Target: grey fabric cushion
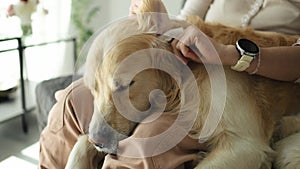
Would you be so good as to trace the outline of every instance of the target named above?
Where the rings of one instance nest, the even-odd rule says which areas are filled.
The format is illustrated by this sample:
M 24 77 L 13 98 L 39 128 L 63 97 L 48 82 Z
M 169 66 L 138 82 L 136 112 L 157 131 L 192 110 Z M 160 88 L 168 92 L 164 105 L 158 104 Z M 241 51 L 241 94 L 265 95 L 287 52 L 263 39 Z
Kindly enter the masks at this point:
M 67 75 L 69 76 L 64 76 L 51 79 L 43 81 L 39 83 L 38 83 L 35 89 L 37 106 L 38 112 L 37 116 L 38 124 L 40 131 L 47 125 L 48 116 L 49 112 L 54 104 L 56 103 L 56 100 L 54 95 L 56 91 L 60 90 L 65 88 L 74 81 L 82 77 L 82 75 Z

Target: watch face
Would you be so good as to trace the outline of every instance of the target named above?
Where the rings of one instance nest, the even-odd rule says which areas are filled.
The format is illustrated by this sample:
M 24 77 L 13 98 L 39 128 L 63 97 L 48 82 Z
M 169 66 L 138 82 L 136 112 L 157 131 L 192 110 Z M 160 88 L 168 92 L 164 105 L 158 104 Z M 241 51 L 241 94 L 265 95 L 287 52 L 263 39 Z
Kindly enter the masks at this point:
M 243 50 L 248 53 L 255 54 L 259 53 L 259 49 L 257 45 L 253 42 L 247 39 L 240 39 L 239 41 L 238 39 L 238 44 L 242 50 L 243 48 Z

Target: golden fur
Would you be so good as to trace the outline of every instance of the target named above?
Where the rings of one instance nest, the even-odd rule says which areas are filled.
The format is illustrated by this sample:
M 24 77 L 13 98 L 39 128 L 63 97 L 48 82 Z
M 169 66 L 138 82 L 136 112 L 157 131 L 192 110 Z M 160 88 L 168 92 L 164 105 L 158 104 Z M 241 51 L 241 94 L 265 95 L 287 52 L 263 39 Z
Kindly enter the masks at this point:
M 227 92 L 225 107 L 221 120 L 216 129 L 204 144 L 206 145 L 208 153 L 206 157 L 194 168 L 209 169 L 221 168 L 224 169 L 247 169 L 271 168 L 271 163 L 275 160 L 275 167 L 280 168 L 288 167 L 291 168 L 298 166 L 300 160 L 298 156 L 294 155 L 300 152 L 300 150 L 293 150 L 293 144 L 298 144 L 300 139 L 299 134 L 293 136 L 294 133 L 299 132 L 300 127 L 297 122 L 298 118 L 294 118 L 294 113 L 300 112 L 300 88 L 299 84 L 277 81 L 254 75 L 252 76 L 244 72 L 240 73 L 232 70 L 228 67 L 224 67 L 226 76 Z M 116 109 L 112 100 L 112 93 L 116 92 L 121 87 L 127 86 L 129 89 L 129 97 L 132 104 L 138 109 L 142 111 L 147 110 L 150 105 L 148 96 L 153 89 L 159 89 L 163 91 L 167 97 L 167 103 L 165 111 L 169 113 L 178 113 L 180 105 L 180 90 L 175 81 L 170 75 L 161 71 L 152 69 L 145 70 L 136 75 L 133 80 L 135 85 L 129 86 L 129 82 L 119 81 L 117 86 L 114 80 L 114 73 L 120 63 L 129 55 L 135 52 L 143 49 L 158 48 L 172 52 L 172 48 L 168 42 L 152 34 L 137 34 L 121 38 L 116 36 L 113 48 L 109 48 L 105 52 L 101 51 L 105 56 L 102 60 L 98 59 L 99 66 L 96 70 L 96 74 L 92 85 L 89 85 L 95 98 L 95 103 L 99 111 L 94 114 L 92 122 L 92 130 L 96 130 L 97 127 L 101 128 L 100 124 L 93 128 L 99 122 L 97 113 L 101 113 L 107 123 L 120 133 L 128 135 L 134 130 L 136 123 L 124 118 Z M 285 35 L 276 33 L 268 33 L 256 31 L 249 28 L 243 29 L 239 29 L 219 24 L 209 23 L 205 23 L 197 17 L 191 16 L 186 20 L 195 25 L 206 34 L 220 42 L 226 44 L 234 44 L 237 39 L 242 38 L 247 38 L 255 41 L 258 45 L 263 47 L 272 46 L 289 46 L 296 42 L 298 36 Z M 196 78 L 201 99 L 198 116 L 189 134 L 193 138 L 198 139 L 209 111 L 210 107 L 219 106 L 220 105 L 211 105 L 210 101 L 211 95 L 211 86 L 207 72 L 205 68 L 202 64 L 194 63 L 190 63 L 189 66 Z M 144 0 L 144 5 L 140 12 L 149 12 L 153 11 L 153 3 L 161 2 L 158 0 Z M 273 139 L 281 139 L 289 135 L 288 139 L 275 144 L 275 150 L 279 153 L 277 156 L 271 146 Z M 297 152 L 288 156 L 289 152 L 284 151 L 285 146 L 289 146 L 288 150 Z M 180 21 L 174 21 L 174 25 L 180 24 Z M 73 155 L 70 161 L 75 160 Z M 94 53 L 98 53 L 98 48 Z

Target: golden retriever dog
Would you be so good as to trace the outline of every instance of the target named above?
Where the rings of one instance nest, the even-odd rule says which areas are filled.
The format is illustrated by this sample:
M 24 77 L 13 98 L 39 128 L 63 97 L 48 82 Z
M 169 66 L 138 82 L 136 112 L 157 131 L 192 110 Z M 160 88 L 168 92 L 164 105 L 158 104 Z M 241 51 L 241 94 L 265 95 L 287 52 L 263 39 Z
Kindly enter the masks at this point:
M 300 118 L 296 114 L 300 112 L 300 84 L 278 81 L 242 72 L 236 72 L 225 66 L 215 65 L 207 65 L 191 62 L 185 65 L 175 57 L 169 39 L 164 33 L 168 30 L 180 27 L 185 28 L 190 24 L 163 16 L 150 14 L 150 19 L 143 15 L 121 21 L 116 24 L 109 26 L 96 37 L 89 51 L 88 66 L 85 79 L 95 99 L 94 103 L 95 107 L 88 135 L 82 136 L 76 144 L 71 154 L 66 168 L 96 168 L 100 166 L 105 153 L 118 154 L 118 143 L 132 133 L 137 125 L 147 117 L 157 112 L 178 114 L 183 117 L 183 124 L 192 125 L 186 128 L 189 136 L 202 142 L 207 148 L 207 155 L 193 168 L 206 169 L 236 169 L 285 168 L 296 168 L 300 166 L 299 147 L 300 138 L 299 131 Z M 187 18 L 188 23 L 194 25 L 208 36 L 224 44 L 234 44 L 239 38 L 247 38 L 255 42 L 261 47 L 276 46 L 291 46 L 300 37 L 275 33 L 266 33 L 253 30 L 249 28 L 241 29 L 214 23 L 206 23 L 194 16 Z M 160 0 L 144 0 L 140 13 L 156 11 L 158 5 L 162 5 L 159 9 L 164 12 L 165 8 Z M 224 82 L 217 80 L 215 84 L 211 79 L 220 77 L 218 69 L 224 73 Z M 168 22 L 167 26 L 161 25 L 161 21 Z M 158 28 L 158 32 L 153 31 L 153 28 Z M 175 71 L 175 79 L 171 71 Z M 222 93 L 219 89 L 226 89 Z M 183 76 L 179 73 L 188 73 Z M 212 121 L 208 119 L 213 115 Z

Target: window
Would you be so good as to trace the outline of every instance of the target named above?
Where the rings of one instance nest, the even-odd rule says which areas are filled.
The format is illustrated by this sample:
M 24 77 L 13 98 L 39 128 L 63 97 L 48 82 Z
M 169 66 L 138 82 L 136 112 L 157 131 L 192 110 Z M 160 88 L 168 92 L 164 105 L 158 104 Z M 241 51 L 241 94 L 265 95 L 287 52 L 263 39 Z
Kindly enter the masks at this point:
M 65 43 L 53 44 L 39 47 L 29 48 L 25 50 L 25 66 L 28 79 L 36 81 L 39 81 L 66 74 L 69 74 L 73 72 L 73 56 L 72 43 Z M 33 44 L 55 40 L 72 36 L 69 32 L 71 4 L 71 0 L 41 0 L 37 8 L 37 12 L 32 15 L 32 35 L 24 38 L 25 44 Z M 19 18 L 15 16 L 11 17 L 7 17 L 6 13 L 8 6 L 19 2 L 19 0 L 0 0 L 0 38 L 21 36 L 22 32 Z M 8 77 L 18 78 L 18 58 L 17 51 L 0 53 L 0 82 L 4 80 Z M 1 43 L 1 46 L 0 50 L 4 48 L 10 48 L 12 44 L 11 43 Z M 48 14 L 43 13 L 43 9 L 49 10 Z M 28 0 L 32 2 L 37 0 Z

